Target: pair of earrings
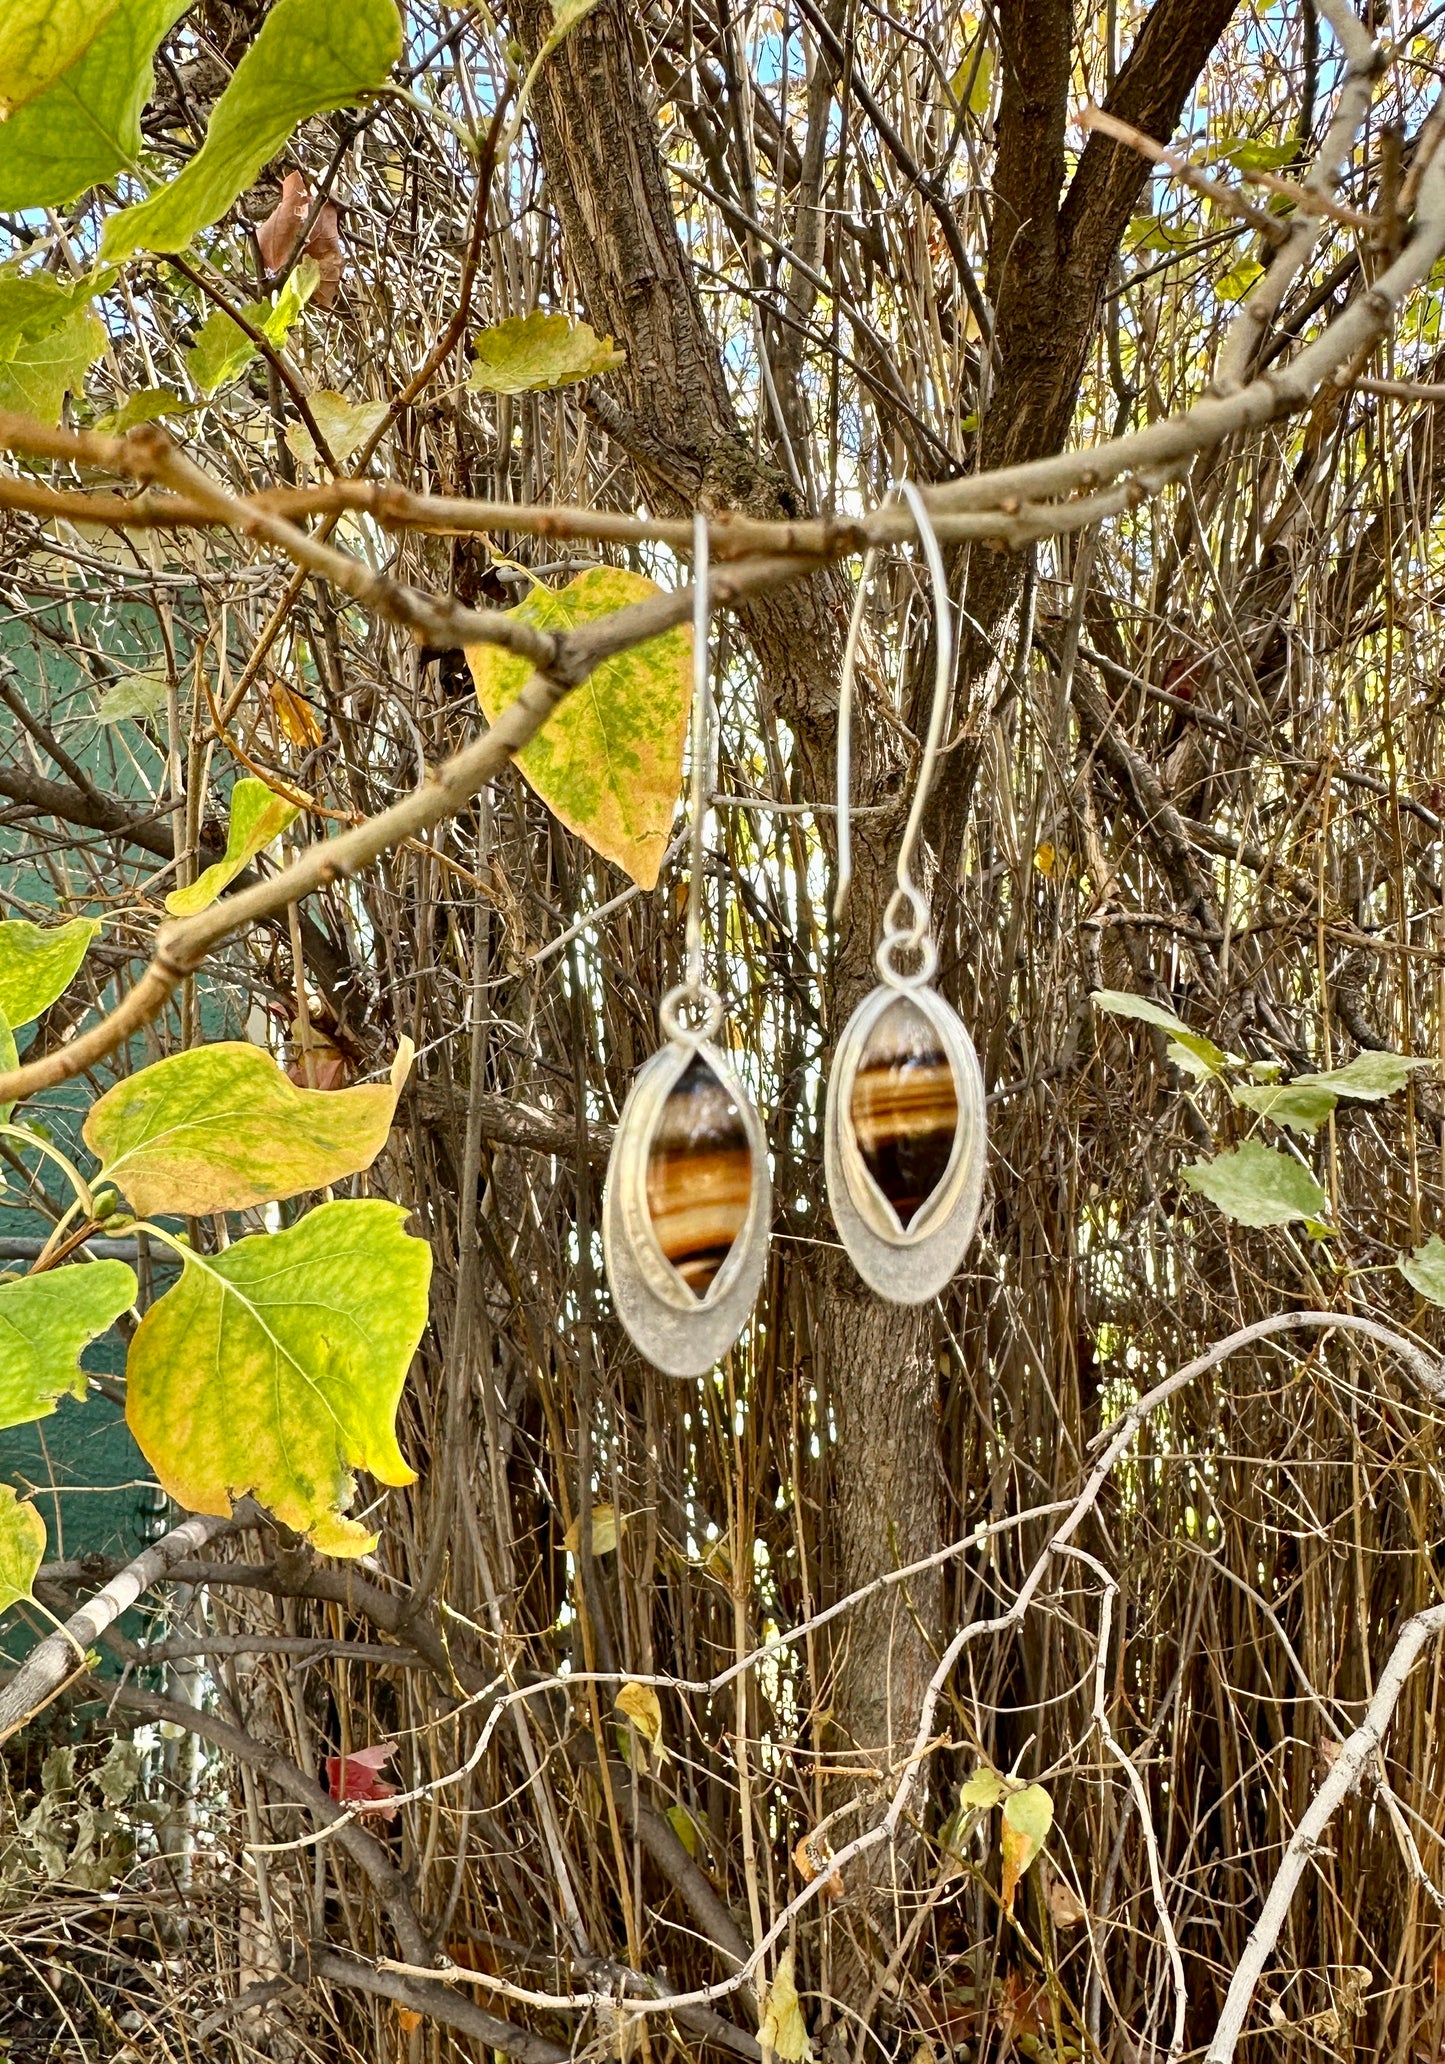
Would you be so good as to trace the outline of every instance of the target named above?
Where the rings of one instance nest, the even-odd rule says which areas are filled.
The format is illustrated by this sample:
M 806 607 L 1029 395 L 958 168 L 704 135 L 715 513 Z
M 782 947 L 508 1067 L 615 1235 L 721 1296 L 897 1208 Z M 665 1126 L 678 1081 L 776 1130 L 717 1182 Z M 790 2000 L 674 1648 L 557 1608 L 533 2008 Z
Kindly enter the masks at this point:
M 712 789 L 707 525 L 699 516 L 694 527 L 694 687 L 691 747 L 691 850 L 684 981 L 663 999 L 658 1018 L 667 1042 L 641 1069 L 621 1114 L 603 1193 L 603 1257 L 616 1311 L 639 1350 L 664 1373 L 692 1377 L 713 1368 L 746 1323 L 765 1269 L 771 1221 L 771 1187 L 762 1122 L 714 1039 L 723 1019 L 722 1002 L 703 980 L 701 901 L 706 827 Z M 854 1011 L 838 1043 L 825 1106 L 825 1173 L 834 1223 L 860 1275 L 880 1296 L 902 1305 L 926 1302 L 954 1275 L 972 1235 L 981 1199 L 986 1154 L 984 1089 L 976 1052 L 958 1016 L 930 985 L 938 963 L 925 900 L 910 869 L 941 742 L 952 668 L 951 617 L 939 544 L 916 488 L 903 484 L 930 575 L 936 622 L 936 678 L 928 735 L 875 961 L 881 982 Z M 838 729 L 838 890 L 834 916 L 841 916 L 851 879 L 850 782 L 852 692 L 867 589 L 877 555 L 870 549 L 864 562 L 845 649 Z

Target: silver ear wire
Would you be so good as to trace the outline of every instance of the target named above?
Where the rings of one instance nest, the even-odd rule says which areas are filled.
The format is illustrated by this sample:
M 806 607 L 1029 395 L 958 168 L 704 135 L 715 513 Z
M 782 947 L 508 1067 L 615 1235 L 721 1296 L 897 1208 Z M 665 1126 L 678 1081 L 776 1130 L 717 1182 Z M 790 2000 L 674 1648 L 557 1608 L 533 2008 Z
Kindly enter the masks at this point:
M 711 1043 L 724 1017 L 721 998 L 705 981 L 702 927 L 706 838 L 714 781 L 707 520 L 699 514 L 694 520 L 694 686 L 691 725 L 689 876 L 683 980 L 662 999 L 658 1021 L 667 1042 L 646 1062 L 633 1083 L 619 1120 L 604 1187 L 602 1233 L 606 1272 L 617 1315 L 640 1350 L 661 1371 L 680 1376 L 704 1375 L 724 1355 L 746 1323 L 765 1268 L 771 1221 L 771 1190 L 763 1125 L 724 1053 Z
M 911 513 L 930 579 L 935 617 L 935 678 L 928 726 L 876 959 L 881 984 L 855 1008 L 835 1047 L 829 1077 L 824 1132 L 826 1181 L 835 1224 L 858 1271 L 878 1294 L 901 1305 L 925 1302 L 944 1286 L 963 1258 L 977 1218 L 985 1174 L 986 1116 L 983 1082 L 975 1050 L 956 1012 L 930 985 L 937 963 L 928 902 L 913 877 L 912 865 L 942 742 L 953 675 L 953 626 L 941 549 L 921 495 L 912 482 L 898 488 Z M 865 556 L 852 614 L 840 682 L 838 747 L 838 884 L 834 917 L 842 915 L 851 878 L 850 789 L 853 686 L 867 586 L 877 555 L 872 547 Z
M 900 847 L 897 866 L 898 891 L 915 915 L 914 929 L 923 934 L 917 919 L 924 902 L 912 879 L 911 864 L 936 769 L 953 669 L 953 625 L 940 543 L 922 497 L 914 483 L 903 480 L 897 491 L 909 506 L 929 573 L 935 617 L 935 685 L 928 729 L 913 800 Z M 878 554 L 872 545 L 865 554 L 855 594 L 840 676 L 837 740 L 837 871 L 833 915 L 836 922 L 844 915 L 851 885 L 851 749 L 854 682 L 866 597 Z

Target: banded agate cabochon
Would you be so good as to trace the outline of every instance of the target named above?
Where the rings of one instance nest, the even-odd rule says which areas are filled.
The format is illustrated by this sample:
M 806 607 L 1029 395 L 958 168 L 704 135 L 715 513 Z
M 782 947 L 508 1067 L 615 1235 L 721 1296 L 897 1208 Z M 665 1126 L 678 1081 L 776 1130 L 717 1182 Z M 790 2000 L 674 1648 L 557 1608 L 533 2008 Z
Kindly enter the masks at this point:
M 959 1125 L 959 1098 L 952 1066 L 939 1034 L 927 1015 L 905 994 L 900 994 L 883 1012 L 867 1038 L 856 1069 L 849 1110 L 858 1148 L 869 1174 L 891 1206 L 905 1233 L 934 1193 L 948 1168 Z
M 694 1054 L 666 1098 L 649 1143 L 646 1171 L 646 1196 L 651 1223 L 664 1254 L 696 1299 L 705 1298 L 746 1222 L 753 1189 L 752 1153 L 736 1101 L 701 1053 Z

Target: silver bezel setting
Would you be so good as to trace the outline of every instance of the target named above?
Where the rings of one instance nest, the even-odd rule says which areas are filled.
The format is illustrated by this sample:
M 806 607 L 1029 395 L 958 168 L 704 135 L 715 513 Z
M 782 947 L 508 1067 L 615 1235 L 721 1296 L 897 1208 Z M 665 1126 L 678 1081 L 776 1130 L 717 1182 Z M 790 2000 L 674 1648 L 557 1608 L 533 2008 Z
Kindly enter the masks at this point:
M 639 1351 L 662 1373 L 682 1377 L 701 1375 L 713 1369 L 744 1327 L 762 1282 L 771 1225 L 771 1183 L 762 1121 L 724 1056 L 707 1038 L 680 1032 L 646 1062 L 632 1085 L 618 1124 L 604 1188 L 602 1220 L 604 1263 L 616 1313 Z M 646 1195 L 647 1161 L 652 1138 L 666 1099 L 696 1054 L 701 1056 L 735 1102 L 747 1137 L 752 1167 L 751 1196 L 743 1226 L 704 1299 L 697 1299 L 664 1253 L 653 1226 Z
M 837 1045 L 828 1086 L 825 1120 L 825 1171 L 832 1216 L 845 1247 L 864 1282 L 885 1300 L 903 1305 L 923 1303 L 938 1293 L 956 1272 L 976 1228 L 986 1169 L 986 1107 L 982 1075 L 973 1043 L 953 1008 L 923 983 L 887 982 L 874 989 L 854 1011 Z M 953 1150 L 940 1182 L 911 1225 L 905 1229 L 862 1158 L 851 1116 L 851 1101 L 858 1068 L 869 1036 L 885 1011 L 905 995 L 935 1028 L 953 1071 L 959 1110 Z

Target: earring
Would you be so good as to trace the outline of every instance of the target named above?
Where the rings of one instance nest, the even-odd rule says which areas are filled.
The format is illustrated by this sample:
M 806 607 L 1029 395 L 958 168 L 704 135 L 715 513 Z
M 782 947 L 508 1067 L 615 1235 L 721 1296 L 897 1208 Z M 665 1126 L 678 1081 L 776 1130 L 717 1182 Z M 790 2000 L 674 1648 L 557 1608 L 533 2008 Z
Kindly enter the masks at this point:
M 713 1039 L 723 1020 L 722 999 L 703 982 L 702 905 L 706 823 L 712 791 L 707 519 L 698 515 L 694 527 L 694 686 L 691 739 L 691 842 L 684 981 L 662 1000 L 658 1022 L 667 1042 L 640 1070 L 621 1113 L 604 1188 L 602 1225 L 605 1269 L 617 1314 L 639 1351 L 663 1373 L 694 1377 L 712 1369 L 741 1331 L 756 1298 L 765 1265 L 771 1222 L 771 1186 L 762 1121 Z
M 936 677 L 928 734 L 875 961 L 881 982 L 853 1013 L 838 1042 L 826 1096 L 825 1173 L 834 1223 L 858 1272 L 875 1293 L 896 1304 L 919 1304 L 933 1297 L 955 1273 L 972 1236 L 981 1202 L 986 1160 L 986 1109 L 982 1076 L 974 1046 L 958 1016 L 930 985 L 938 963 L 926 900 L 912 879 L 911 864 L 938 755 L 952 671 L 952 623 L 941 551 L 921 497 L 911 483 L 902 484 L 929 570 L 936 618 Z M 876 555 L 870 548 L 863 565 L 845 649 L 838 729 L 838 888 L 833 915 L 842 916 L 851 879 L 850 768 L 853 681 L 866 594 Z

